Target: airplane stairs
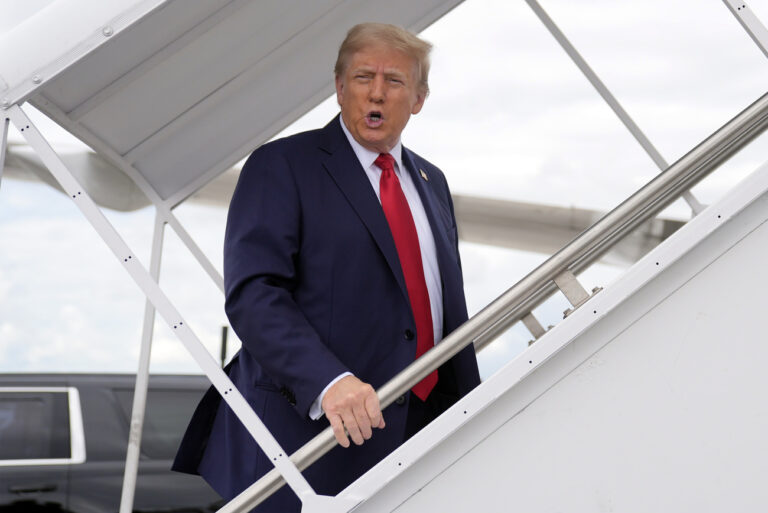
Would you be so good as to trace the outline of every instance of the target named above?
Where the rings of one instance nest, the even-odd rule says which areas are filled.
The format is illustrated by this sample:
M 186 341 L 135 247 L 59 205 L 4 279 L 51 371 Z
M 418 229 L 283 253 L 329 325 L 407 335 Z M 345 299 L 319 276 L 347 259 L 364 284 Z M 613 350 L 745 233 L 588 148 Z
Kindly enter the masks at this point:
M 674 511 L 679 512 L 767 511 L 768 500 L 768 403 L 766 399 L 768 339 L 765 333 L 765 292 L 768 288 L 768 163 L 674 234 L 450 410 L 340 494 L 362 500 L 354 512 L 472 512 Z M 410 459 L 424 444 L 433 446 L 417 458 Z

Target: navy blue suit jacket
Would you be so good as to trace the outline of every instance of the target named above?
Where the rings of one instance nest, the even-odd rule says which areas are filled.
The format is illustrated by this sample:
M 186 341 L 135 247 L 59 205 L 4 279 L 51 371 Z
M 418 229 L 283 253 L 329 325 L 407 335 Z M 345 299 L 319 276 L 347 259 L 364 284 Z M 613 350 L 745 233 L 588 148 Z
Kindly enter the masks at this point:
M 325 418 L 313 422 L 308 416 L 309 407 L 331 380 L 347 370 L 377 389 L 414 360 L 416 349 L 415 325 L 393 238 L 376 194 L 342 130 L 338 116 L 325 127 L 265 144 L 255 151 L 244 166 L 230 206 L 224 249 L 226 312 L 243 345 L 226 372 L 288 454 L 295 451 L 329 424 Z M 225 498 L 231 498 L 273 467 L 215 389 L 211 389 L 198 407 L 177 456 L 174 469 L 199 473 Z M 452 200 L 442 171 L 403 147 L 403 161 L 418 190 L 434 236 L 443 290 L 444 333 L 449 333 L 467 319 Z M 374 431 L 372 439 L 357 447 L 337 447 L 303 473 L 317 493 L 334 495 L 403 442 L 410 395 L 383 411 L 387 428 Z M 433 394 L 456 400 L 480 383 L 476 359 L 471 345 L 440 368 L 440 380 Z M 287 511 L 299 503 L 287 487 L 258 511 Z

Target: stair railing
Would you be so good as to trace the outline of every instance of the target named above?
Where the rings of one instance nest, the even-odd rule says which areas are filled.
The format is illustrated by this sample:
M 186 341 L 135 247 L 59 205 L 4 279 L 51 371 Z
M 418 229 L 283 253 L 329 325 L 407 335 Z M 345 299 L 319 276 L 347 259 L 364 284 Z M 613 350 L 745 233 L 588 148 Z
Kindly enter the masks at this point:
M 484 347 L 516 322 L 531 314 L 532 309 L 560 288 L 576 309 L 589 298 L 575 279 L 575 274 L 587 267 L 620 240 L 678 198 L 752 140 L 764 132 L 768 126 L 768 92 L 744 110 L 568 244 L 381 387 L 377 392 L 383 410 L 434 370 L 471 343 L 478 348 Z M 273 469 L 218 511 L 229 513 L 250 511 L 286 483 L 277 470 Z M 300 470 L 307 468 L 337 444 L 330 425 L 289 457 Z

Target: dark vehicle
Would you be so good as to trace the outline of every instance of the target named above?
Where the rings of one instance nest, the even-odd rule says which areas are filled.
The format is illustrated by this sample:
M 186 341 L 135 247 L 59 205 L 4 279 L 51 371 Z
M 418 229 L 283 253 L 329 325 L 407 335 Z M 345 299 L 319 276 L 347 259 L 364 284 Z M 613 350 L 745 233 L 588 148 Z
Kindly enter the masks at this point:
M 134 375 L 44 374 L 0 374 L 0 513 L 16 512 L 33 513 L 51 512 L 94 513 L 118 512 L 119 507 L 135 380 Z M 150 380 L 134 506 L 136 512 L 213 512 L 224 504 L 218 496 L 200 477 L 170 472 L 171 463 L 192 412 L 209 384 L 204 376 L 152 376 Z

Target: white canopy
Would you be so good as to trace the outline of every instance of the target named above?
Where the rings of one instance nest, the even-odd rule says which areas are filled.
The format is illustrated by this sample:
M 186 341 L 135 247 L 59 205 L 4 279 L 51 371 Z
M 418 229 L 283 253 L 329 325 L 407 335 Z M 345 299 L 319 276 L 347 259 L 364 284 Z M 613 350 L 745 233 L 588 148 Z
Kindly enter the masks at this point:
M 83 0 L 57 0 L 0 38 L 0 97 L 7 106 L 26 99 L 134 178 L 149 197 L 156 196 L 171 206 L 177 204 L 332 93 L 332 69 L 337 49 L 348 28 L 361 21 L 390 22 L 419 32 L 458 4 L 460 0 L 392 0 L 384 3 L 371 0 L 256 1 L 234 0 L 116 0 L 101 2 Z

